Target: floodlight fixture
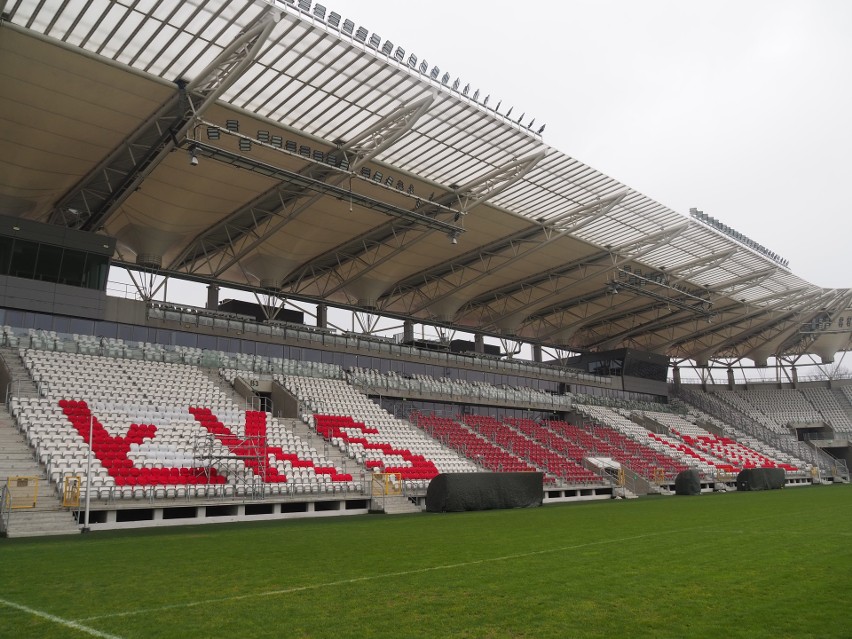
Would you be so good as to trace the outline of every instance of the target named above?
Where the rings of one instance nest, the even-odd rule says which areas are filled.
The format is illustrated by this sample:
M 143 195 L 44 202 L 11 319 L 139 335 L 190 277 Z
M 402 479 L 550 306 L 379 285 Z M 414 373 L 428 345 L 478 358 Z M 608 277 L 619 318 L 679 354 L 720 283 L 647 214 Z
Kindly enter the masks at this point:
M 239 120 L 229 119 L 226 122 L 226 129 L 230 132 L 235 133 L 239 133 Z
M 212 126 L 208 126 L 206 130 L 207 138 L 209 140 L 220 140 L 220 131 L 218 127 Z
M 247 138 L 239 138 L 239 150 L 245 152 L 251 151 L 252 147 L 252 141 Z

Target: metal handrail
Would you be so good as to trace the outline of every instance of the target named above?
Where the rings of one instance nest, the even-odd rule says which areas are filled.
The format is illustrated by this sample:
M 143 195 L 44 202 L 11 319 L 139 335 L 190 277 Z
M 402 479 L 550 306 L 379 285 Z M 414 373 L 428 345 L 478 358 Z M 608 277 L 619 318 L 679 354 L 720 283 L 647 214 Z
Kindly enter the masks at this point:
M 4 484 L 0 489 L 0 533 L 7 534 L 11 513 L 11 499 L 8 491 L 8 487 Z

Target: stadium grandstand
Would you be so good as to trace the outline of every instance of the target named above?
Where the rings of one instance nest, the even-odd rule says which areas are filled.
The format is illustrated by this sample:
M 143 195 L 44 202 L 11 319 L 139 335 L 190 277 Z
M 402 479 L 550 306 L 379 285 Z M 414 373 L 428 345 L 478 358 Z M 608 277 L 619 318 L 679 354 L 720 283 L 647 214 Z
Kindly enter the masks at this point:
M 2 530 L 9 537 L 131 527 L 423 511 L 432 480 L 440 474 L 472 479 L 510 473 L 539 473 L 543 502 L 672 495 L 682 472 L 697 470 L 702 491 L 735 490 L 741 470 L 768 468 L 782 470 L 788 488 L 847 481 L 852 425 L 852 381 L 823 373 L 852 345 L 852 290 L 818 288 L 792 273 L 785 258 L 701 212 L 678 213 L 546 144 L 543 129 L 500 109 L 459 78 L 317 2 L 306 1 L 8 0 L 0 3 L 0 335 Z M 200 288 L 207 302 L 189 303 L 186 291 Z M 130 294 L 117 294 L 112 284 L 123 277 Z

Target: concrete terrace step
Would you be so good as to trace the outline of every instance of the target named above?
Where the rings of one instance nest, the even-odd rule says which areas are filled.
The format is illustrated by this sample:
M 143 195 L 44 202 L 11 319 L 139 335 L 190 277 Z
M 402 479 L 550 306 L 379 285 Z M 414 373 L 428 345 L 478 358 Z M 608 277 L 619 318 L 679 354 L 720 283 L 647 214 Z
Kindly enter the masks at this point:
M 38 478 L 35 508 L 10 510 L 8 527 L 3 533 L 8 537 L 79 534 L 79 528 L 71 512 L 62 507 L 54 485 L 50 484 L 42 467 L 33 457 L 33 451 L 15 425 L 5 406 L 0 408 L 0 467 L 0 484 L 5 485 L 8 477 L 22 476 Z
M 10 514 L 9 525 L 5 533 L 8 538 L 56 535 L 71 535 L 80 533 L 80 528 L 71 512 L 63 509 L 57 509 L 43 510 L 36 509 L 32 510 L 13 510 Z
M 388 515 L 401 514 L 418 513 L 423 512 L 421 508 L 413 503 L 406 497 L 402 495 L 389 496 L 382 497 L 373 497 L 370 508 L 374 512 L 383 512 Z
M 292 418 L 282 420 L 285 424 L 294 434 L 298 436 L 306 443 L 313 447 L 338 468 L 345 468 L 346 472 L 356 475 L 360 472 L 365 470 L 365 468 L 352 459 L 348 459 L 338 448 L 327 442 L 307 425 L 299 419 Z

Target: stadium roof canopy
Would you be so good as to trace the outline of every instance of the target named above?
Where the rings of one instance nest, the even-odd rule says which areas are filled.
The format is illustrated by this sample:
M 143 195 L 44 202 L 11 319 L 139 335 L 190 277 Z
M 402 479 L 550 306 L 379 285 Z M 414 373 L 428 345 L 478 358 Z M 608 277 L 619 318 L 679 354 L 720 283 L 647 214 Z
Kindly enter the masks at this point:
M 542 129 L 493 103 L 462 81 L 319 4 L 252 0 L 39 0 L 0 0 L 3 16 L 0 31 L 0 209 L 5 213 L 117 237 L 116 261 L 174 276 L 257 288 L 282 297 L 321 302 L 583 352 L 628 347 L 666 354 L 678 359 L 748 358 L 815 353 L 827 360 L 850 345 L 851 291 L 822 289 L 792 274 L 780 257 L 705 216 L 679 214 L 542 142 Z

